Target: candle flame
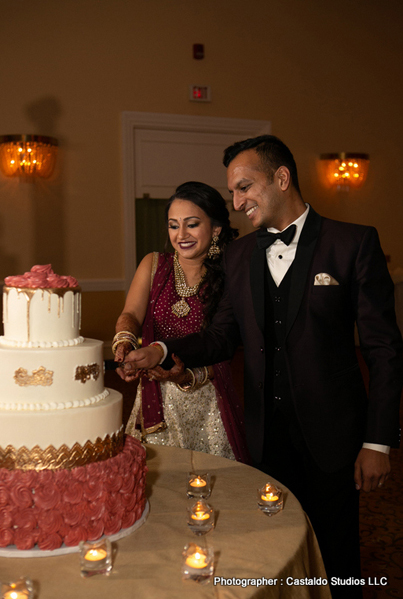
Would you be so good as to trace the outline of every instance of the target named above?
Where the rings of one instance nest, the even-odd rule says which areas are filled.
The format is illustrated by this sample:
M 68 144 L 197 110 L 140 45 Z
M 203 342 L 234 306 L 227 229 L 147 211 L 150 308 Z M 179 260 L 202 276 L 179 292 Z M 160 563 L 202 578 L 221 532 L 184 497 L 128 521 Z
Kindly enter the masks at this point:
M 210 517 L 208 513 L 203 510 L 195 510 L 191 517 L 196 520 L 205 520 L 209 518 Z
M 200 477 L 196 477 L 191 480 L 190 483 L 191 486 L 204 486 L 206 485 L 206 481 L 205 481 Z

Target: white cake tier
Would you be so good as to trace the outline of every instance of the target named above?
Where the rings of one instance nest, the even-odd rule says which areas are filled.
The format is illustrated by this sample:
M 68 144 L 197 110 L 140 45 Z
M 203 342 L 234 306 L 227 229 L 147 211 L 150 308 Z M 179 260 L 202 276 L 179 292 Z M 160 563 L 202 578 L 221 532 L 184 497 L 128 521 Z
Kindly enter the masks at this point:
M 0 344 L 10 346 L 15 345 L 21 347 L 54 347 L 66 345 L 75 345 L 83 341 L 79 335 L 81 312 L 81 288 L 61 288 L 39 289 L 8 287 L 4 286 L 3 291 L 3 309 L 4 339 Z
M 108 396 L 104 399 L 93 405 L 67 410 L 54 410 L 35 412 L 19 412 L 5 411 L 0 413 L 0 434 L 1 446 L 4 450 L 8 445 L 18 448 L 24 447 L 29 450 L 37 445 L 43 450 L 51 446 L 57 449 L 64 445 L 70 448 L 76 443 L 83 445 L 88 441 L 95 442 L 99 436 L 102 440 L 108 435 L 116 434 L 120 431 L 122 423 L 122 395 L 115 390 L 109 390 Z
M 59 410 L 63 412 L 83 406 L 95 404 L 103 399 L 107 393 L 104 387 L 102 341 L 85 338 L 84 342 L 74 347 L 60 347 L 53 349 L 37 349 L 0 347 L 0 408 L 3 412 L 16 411 L 38 411 Z

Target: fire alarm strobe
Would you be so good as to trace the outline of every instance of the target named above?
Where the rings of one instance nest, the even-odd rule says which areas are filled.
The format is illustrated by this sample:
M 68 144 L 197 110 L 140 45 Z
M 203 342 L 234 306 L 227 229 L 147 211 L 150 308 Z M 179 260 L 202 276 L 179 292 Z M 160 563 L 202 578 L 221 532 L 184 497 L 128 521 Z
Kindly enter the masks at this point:
M 190 100 L 200 102 L 211 102 L 211 86 L 190 85 Z

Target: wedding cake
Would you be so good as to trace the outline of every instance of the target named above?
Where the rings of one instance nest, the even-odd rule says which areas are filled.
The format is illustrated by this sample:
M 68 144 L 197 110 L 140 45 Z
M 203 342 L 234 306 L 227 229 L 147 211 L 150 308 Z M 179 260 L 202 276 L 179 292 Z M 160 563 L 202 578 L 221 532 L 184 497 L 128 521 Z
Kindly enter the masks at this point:
M 95 540 L 104 535 L 110 536 L 131 527 L 142 517 L 145 505 L 145 453 L 140 443 L 131 437 L 124 437 L 122 422 L 122 395 L 104 387 L 102 341 L 80 337 L 81 291 L 75 278 L 55 274 L 49 265 L 34 267 L 25 275 L 6 277 L 3 292 L 3 312 L 4 334 L 0 339 L 0 547 L 14 546 L 19 550 L 41 549 L 48 550 L 76 546 L 82 540 Z

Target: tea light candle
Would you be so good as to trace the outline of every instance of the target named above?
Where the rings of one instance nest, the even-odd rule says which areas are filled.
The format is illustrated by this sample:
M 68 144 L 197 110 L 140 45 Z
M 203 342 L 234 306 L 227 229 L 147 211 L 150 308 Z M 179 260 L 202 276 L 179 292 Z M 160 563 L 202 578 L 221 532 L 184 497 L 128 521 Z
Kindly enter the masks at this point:
M 283 508 L 283 503 L 282 490 L 271 483 L 267 483 L 265 486 L 258 490 L 258 505 L 260 509 L 269 515 L 276 513 Z
M 109 574 L 112 568 L 112 547 L 109 539 L 105 538 L 97 541 L 84 541 L 80 542 L 81 575 L 84 577 L 88 577 L 97 574 Z
M 210 480 L 210 473 L 201 474 L 191 473 L 188 474 L 187 496 L 191 498 L 199 498 L 203 497 L 205 498 L 209 497 L 211 493 Z
M 265 501 L 272 502 L 274 502 L 278 500 L 279 499 L 278 495 L 277 495 L 272 492 L 268 492 L 261 495 L 261 499 Z
M 2 599 L 27 599 L 29 596 L 27 591 L 22 591 L 10 590 L 2 595 Z
M 191 514 L 191 518 L 196 521 L 202 521 L 210 519 L 210 514 L 205 512 L 202 510 L 197 510 L 195 513 Z
M 206 485 L 206 481 L 201 478 L 202 477 L 197 476 L 196 478 L 190 480 L 189 482 L 190 486 L 198 488 L 207 486 Z
M 33 595 L 33 584 L 31 580 L 27 578 L 23 578 L 15 582 L 5 583 L 1 584 L 1 599 L 32 599 Z
M 191 543 L 185 547 L 183 553 L 184 559 L 182 567 L 182 575 L 185 580 L 188 579 L 203 584 L 210 582 L 214 571 L 214 552 L 212 547 L 206 548 L 208 547 L 203 548 L 193 543 Z
M 208 533 L 214 526 L 214 509 L 203 499 L 198 499 L 188 510 L 188 525 L 192 532 L 199 535 Z
M 91 562 L 100 562 L 106 558 L 107 557 L 107 553 L 104 549 L 100 548 L 98 549 L 89 549 L 86 554 L 85 553 L 84 559 Z
M 208 565 L 207 556 L 197 551 L 193 554 L 188 556 L 185 561 L 186 565 L 192 568 L 200 569 L 204 568 Z

